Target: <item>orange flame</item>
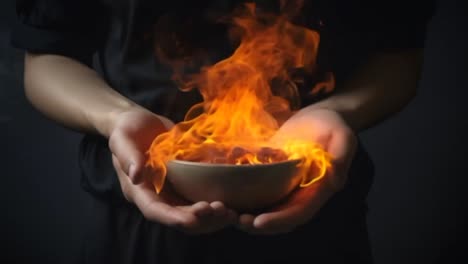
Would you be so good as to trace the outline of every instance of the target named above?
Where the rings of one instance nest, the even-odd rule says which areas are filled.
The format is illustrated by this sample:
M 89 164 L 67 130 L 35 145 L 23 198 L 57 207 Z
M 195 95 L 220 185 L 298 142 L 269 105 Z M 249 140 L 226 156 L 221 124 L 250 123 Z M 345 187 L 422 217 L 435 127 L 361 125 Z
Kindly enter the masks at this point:
M 201 73 L 187 83 L 185 89 L 198 88 L 205 101 L 192 107 L 186 115 L 185 120 L 175 125 L 171 130 L 156 137 L 148 151 L 148 164 L 158 172 L 153 178 L 153 183 L 158 193 L 162 190 L 166 173 L 166 162 L 175 159 L 210 163 L 251 164 L 273 163 L 288 160 L 300 159 L 299 171 L 302 175 L 302 186 L 307 186 L 323 177 L 330 166 L 330 156 L 318 143 L 295 140 L 271 140 L 279 128 L 281 116 L 288 116 L 292 114 L 289 101 L 272 91 L 271 82 L 279 82 L 284 89 L 279 93 L 285 92 L 298 96 L 289 74 L 290 69 L 302 68 L 308 74 L 314 73 L 320 35 L 315 31 L 292 24 L 285 15 L 275 16 L 268 14 L 257 15 L 254 4 L 247 4 L 241 13 L 233 18 L 233 22 L 241 33 L 241 41 L 232 56 L 213 65 L 202 69 Z M 320 89 L 329 90 L 333 88 L 333 76 L 328 81 L 312 88 L 310 92 L 315 93 Z

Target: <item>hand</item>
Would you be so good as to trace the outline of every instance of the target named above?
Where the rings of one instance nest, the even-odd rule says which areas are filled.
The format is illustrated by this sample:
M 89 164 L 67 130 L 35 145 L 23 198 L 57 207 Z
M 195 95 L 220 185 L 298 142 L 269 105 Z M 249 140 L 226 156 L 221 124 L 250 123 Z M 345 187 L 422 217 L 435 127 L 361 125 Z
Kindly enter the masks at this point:
M 237 219 L 235 212 L 227 208 L 220 202 L 200 202 L 191 204 L 176 195 L 170 188 L 170 184 L 166 183 L 162 192 L 157 194 L 149 179 L 153 172 L 149 167 L 145 167 L 147 157 L 145 153 L 154 138 L 159 134 L 168 130 L 173 124 L 170 120 L 152 113 L 144 109 L 134 109 L 117 115 L 109 139 L 109 144 L 112 154 L 113 163 L 125 198 L 137 206 L 146 219 L 177 228 L 184 232 L 194 234 L 212 232 L 223 228 L 227 225 L 234 223 Z
M 332 157 L 332 169 L 329 170 L 322 179 L 307 187 L 300 188 L 289 196 L 287 200 L 279 205 L 268 211 L 258 215 L 244 214 L 239 217 L 239 228 L 247 232 L 257 234 L 271 234 L 286 233 L 303 224 L 310 220 L 316 214 L 329 198 L 342 188 L 345 184 L 349 168 L 353 158 L 357 144 L 357 140 L 353 132 L 348 126 L 338 113 L 330 110 L 322 109 L 311 109 L 306 111 L 302 111 L 293 116 L 284 123 L 277 133 L 278 137 L 286 137 L 296 139 L 309 140 L 320 143 L 324 148 Z

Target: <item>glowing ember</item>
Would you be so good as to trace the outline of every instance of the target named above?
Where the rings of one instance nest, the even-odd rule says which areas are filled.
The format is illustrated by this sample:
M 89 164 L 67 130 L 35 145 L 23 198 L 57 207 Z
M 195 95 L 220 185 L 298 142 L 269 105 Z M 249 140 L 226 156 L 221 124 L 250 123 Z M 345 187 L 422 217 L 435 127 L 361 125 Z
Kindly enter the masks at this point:
M 320 179 L 330 166 L 330 156 L 317 143 L 292 139 L 281 139 L 271 140 L 279 128 L 281 119 L 292 114 L 288 100 L 278 94 L 285 93 L 273 93 L 270 84 L 274 82 L 282 84 L 288 95 L 296 87 L 287 84 L 293 83 L 288 72 L 294 69 L 301 69 L 310 74 L 314 72 L 319 39 L 318 33 L 309 29 L 292 24 L 288 21 L 287 16 L 257 15 L 253 4 L 248 4 L 241 13 L 234 17 L 233 22 L 242 36 L 239 46 L 230 57 L 204 69 L 182 88 L 187 89 L 198 88 L 204 99 L 203 103 L 193 106 L 183 122 L 177 124 L 169 131 L 156 137 L 148 151 L 148 164 L 158 172 L 152 180 L 156 189 L 159 193 L 164 183 L 167 161 L 175 159 L 210 163 L 245 164 L 267 164 L 300 158 L 299 171 L 302 175 L 302 186 L 306 186 Z M 311 87 L 311 92 L 317 92 L 321 89 L 329 89 L 333 83 L 333 76 L 327 84 L 321 83 L 320 86 Z

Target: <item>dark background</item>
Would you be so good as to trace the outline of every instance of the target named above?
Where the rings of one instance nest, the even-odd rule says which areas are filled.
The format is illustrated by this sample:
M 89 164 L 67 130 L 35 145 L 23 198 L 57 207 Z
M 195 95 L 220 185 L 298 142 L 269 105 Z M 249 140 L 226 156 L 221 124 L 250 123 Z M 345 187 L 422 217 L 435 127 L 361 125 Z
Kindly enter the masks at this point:
M 467 179 L 467 120 L 468 58 L 467 54 L 468 10 L 465 1 L 441 1 L 438 5 L 435 17 L 429 25 L 424 68 L 418 95 L 405 110 L 386 122 L 362 134 L 363 139 L 376 164 L 377 175 L 368 200 L 370 205 L 369 221 L 372 243 L 377 264 L 390 263 L 408 264 L 423 263 L 468 263 L 466 242 L 467 202 L 466 187 Z M 9 28 L 14 18 L 14 1 L 0 1 L 0 205 L 0 263 L 70 263 L 69 257 L 78 252 L 83 229 L 84 213 L 88 203 L 85 193 L 80 189 L 77 162 L 77 145 L 81 136 L 56 125 L 39 114 L 26 102 L 22 88 L 22 53 L 9 47 Z

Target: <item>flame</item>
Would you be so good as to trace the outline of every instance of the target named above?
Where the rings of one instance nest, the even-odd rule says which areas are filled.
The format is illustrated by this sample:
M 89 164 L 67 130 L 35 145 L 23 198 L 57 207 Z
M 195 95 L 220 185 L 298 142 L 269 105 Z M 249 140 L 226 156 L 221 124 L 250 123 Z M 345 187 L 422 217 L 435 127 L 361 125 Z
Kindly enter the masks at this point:
M 290 102 L 280 93 L 288 93 L 297 96 L 297 92 L 290 75 L 291 70 L 299 68 L 309 74 L 314 73 L 320 35 L 315 31 L 290 23 L 287 15 L 257 14 L 255 4 L 247 4 L 232 20 L 236 30 L 241 33 L 240 44 L 231 56 L 211 66 L 203 68 L 199 74 L 195 76 L 181 88 L 185 90 L 198 88 L 204 99 L 202 103 L 193 106 L 188 112 L 184 120 L 174 126 L 171 130 L 156 137 L 148 151 L 148 165 L 158 172 L 152 179 L 157 192 L 162 190 L 166 173 L 166 163 L 172 159 L 212 163 L 224 163 L 241 165 L 248 164 L 265 164 L 291 160 L 300 160 L 298 165 L 302 178 L 301 186 L 307 186 L 322 178 L 330 166 L 330 156 L 318 143 L 291 139 L 271 140 L 280 127 L 280 116 L 291 116 Z M 333 75 L 328 80 L 311 88 L 311 94 L 323 89 L 327 91 L 333 88 Z M 283 88 L 274 95 L 271 85 L 274 81 Z

